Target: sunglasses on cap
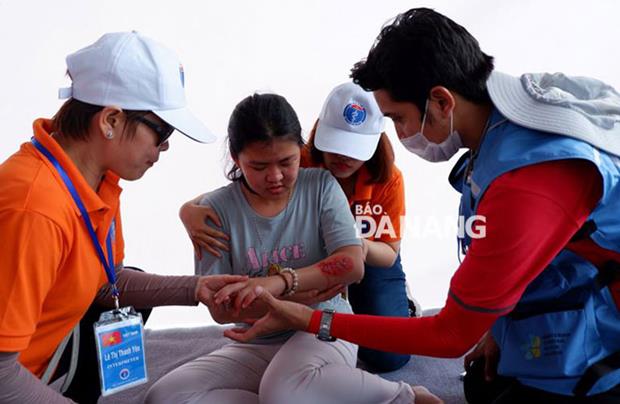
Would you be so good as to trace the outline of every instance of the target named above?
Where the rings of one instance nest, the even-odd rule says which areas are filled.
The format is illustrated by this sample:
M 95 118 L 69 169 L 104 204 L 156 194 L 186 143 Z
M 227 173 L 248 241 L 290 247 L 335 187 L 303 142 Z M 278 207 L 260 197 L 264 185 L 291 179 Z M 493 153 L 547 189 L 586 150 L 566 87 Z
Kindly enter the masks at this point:
M 141 123 L 142 123 L 148 127 L 155 132 L 158 138 L 157 146 L 161 146 L 165 142 L 166 142 L 173 132 L 174 132 L 175 128 L 165 123 L 161 125 L 146 118 L 142 116 L 138 116 L 134 119 Z

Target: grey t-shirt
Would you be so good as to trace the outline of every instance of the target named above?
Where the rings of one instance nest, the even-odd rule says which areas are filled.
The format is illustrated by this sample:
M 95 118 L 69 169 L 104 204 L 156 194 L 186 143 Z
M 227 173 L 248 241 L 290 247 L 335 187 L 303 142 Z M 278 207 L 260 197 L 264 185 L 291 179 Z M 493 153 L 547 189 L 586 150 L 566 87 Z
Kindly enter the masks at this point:
M 238 181 L 206 194 L 200 202 L 204 205 L 210 205 L 218 214 L 222 223 L 222 230 L 230 236 L 230 253 L 222 250 L 222 258 L 218 258 L 203 250 L 201 260 L 196 261 L 195 272 L 202 275 L 213 274 L 232 274 L 247 275 L 251 277 L 266 276 L 268 268 L 272 263 L 295 269 L 311 265 L 325 258 L 341 247 L 361 244 L 356 232 L 354 221 L 346 197 L 339 184 L 328 171 L 317 168 L 301 168 L 299 173 L 295 188 L 286 208 L 274 217 L 265 217 L 258 214 L 252 209 L 241 190 L 242 184 Z M 352 312 L 349 304 L 339 296 L 315 306 L 320 309 L 331 308 L 339 312 Z

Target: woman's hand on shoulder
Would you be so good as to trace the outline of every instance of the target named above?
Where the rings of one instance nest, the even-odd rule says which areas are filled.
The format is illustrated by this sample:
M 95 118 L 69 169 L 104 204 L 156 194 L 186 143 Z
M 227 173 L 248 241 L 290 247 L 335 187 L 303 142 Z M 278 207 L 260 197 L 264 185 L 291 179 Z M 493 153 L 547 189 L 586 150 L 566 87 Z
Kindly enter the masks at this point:
M 202 259 L 202 254 L 201 247 L 216 257 L 221 258 L 221 254 L 220 250 L 229 251 L 228 241 L 230 236 L 213 226 L 222 227 L 219 216 L 211 206 L 205 205 L 199 205 L 197 198 L 183 204 L 179 212 L 179 216 L 192 242 L 197 259 Z M 207 220 L 211 220 L 211 224 L 207 223 Z

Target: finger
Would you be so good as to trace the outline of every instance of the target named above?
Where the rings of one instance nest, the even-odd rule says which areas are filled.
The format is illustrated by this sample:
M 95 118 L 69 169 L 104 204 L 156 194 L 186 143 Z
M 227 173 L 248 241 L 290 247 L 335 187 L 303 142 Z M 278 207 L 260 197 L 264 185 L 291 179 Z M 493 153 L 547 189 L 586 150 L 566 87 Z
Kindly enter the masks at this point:
M 227 241 L 221 241 L 221 235 L 225 234 L 211 229 L 206 232 L 195 233 L 195 237 L 200 239 L 204 243 L 209 245 L 215 248 L 223 249 L 224 250 L 229 251 L 229 247 Z M 219 237 L 220 239 L 216 238 Z
M 317 300 L 322 301 L 324 301 L 330 299 L 335 296 L 343 292 L 344 285 L 337 285 L 333 287 L 324 291 L 323 291 L 316 296 Z
M 295 294 L 301 297 L 314 297 L 318 295 L 320 291 L 317 289 L 313 289 L 308 291 L 302 292 L 298 292 Z
M 314 289 L 306 291 L 300 292 L 295 293 L 296 300 L 301 301 L 305 301 L 314 298 L 319 294 L 319 290 L 317 289 Z
M 192 239 L 191 241 L 194 249 L 195 255 L 198 260 L 201 260 L 202 258 L 202 250 L 200 246 L 197 242 Z
M 229 284 L 220 289 L 215 295 L 215 302 L 218 304 L 230 298 L 230 294 L 231 295 L 241 290 L 248 285 L 246 282 L 239 282 L 235 283 Z
M 272 295 L 267 290 L 260 286 L 255 287 L 255 293 L 257 297 L 258 298 L 259 298 L 264 302 L 271 308 L 276 309 L 278 308 L 279 301 Z
M 249 279 L 247 275 L 218 275 L 219 280 L 220 280 L 226 284 L 227 284 L 246 281 Z
M 192 237 L 192 239 L 208 252 L 213 255 L 219 258 L 221 257 L 221 252 L 208 240 L 207 240 L 206 236 L 196 235 Z
M 222 226 L 219 216 L 210 206 L 205 206 L 204 212 L 206 217 L 212 221 L 216 226 L 221 228 Z
M 201 241 L 198 241 L 198 242 L 202 248 L 203 248 L 209 253 L 218 258 L 221 258 L 221 252 L 216 249 L 210 245 L 205 243 Z
M 228 329 L 224 331 L 224 336 L 225 336 L 236 341 L 243 342 L 247 342 L 255 338 L 256 334 L 253 328 L 236 328 Z
M 242 303 L 242 308 L 245 309 L 252 305 L 253 305 L 257 298 L 256 294 L 254 290 L 251 290 L 249 294 L 245 297 Z
M 245 333 L 251 328 L 249 327 L 232 327 L 234 328 L 229 328 L 224 331 L 231 331 L 237 333 Z
M 258 320 L 259 319 L 251 318 L 243 318 L 239 320 L 242 322 L 245 323 L 252 325 L 255 324 Z
M 490 375 L 491 369 L 490 365 L 488 360 L 485 360 L 484 372 L 485 378 L 486 381 L 489 382 L 492 380 L 492 376 Z
M 494 361 L 490 356 L 486 356 L 485 359 L 485 369 L 484 367 L 485 381 L 490 382 L 494 379 L 495 375 L 495 371 L 496 365 Z
M 201 230 L 203 230 L 205 235 L 212 237 L 216 239 L 226 240 L 226 241 L 230 240 L 230 237 L 225 233 L 213 227 L 209 226 L 208 226 Z
M 467 371 L 469 371 L 472 363 L 478 355 L 477 356 L 476 349 L 473 350 L 464 357 L 464 369 Z
M 249 294 L 252 294 L 252 288 L 250 287 L 246 287 L 237 293 L 237 294 L 234 301 L 234 306 L 237 311 L 242 309 L 243 308 L 243 304 L 246 298 Z

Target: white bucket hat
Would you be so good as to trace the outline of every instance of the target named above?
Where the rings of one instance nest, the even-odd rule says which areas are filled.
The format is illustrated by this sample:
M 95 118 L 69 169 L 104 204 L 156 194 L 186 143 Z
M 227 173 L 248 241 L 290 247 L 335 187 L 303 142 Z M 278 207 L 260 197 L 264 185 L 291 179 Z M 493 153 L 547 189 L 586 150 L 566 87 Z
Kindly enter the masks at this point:
M 620 157 L 620 95 L 613 87 L 596 79 L 585 77 L 572 77 L 559 73 L 529 73 L 517 78 L 500 72 L 493 72 L 487 82 L 487 86 L 491 99 L 500 112 L 511 121 L 525 127 L 572 137 L 582 140 L 604 151 Z
M 338 86 L 329 94 L 320 113 L 314 141 L 316 148 L 322 151 L 339 154 L 358 160 L 365 161 L 369 160 L 375 151 L 384 127 L 383 116 L 374 98 L 373 94 L 364 90 L 359 86 L 353 83 L 346 83 Z
M 177 130 L 196 141 L 207 143 L 215 141 L 217 137 L 187 109 L 184 90 L 184 73 L 182 65 L 174 52 L 151 39 L 133 31 L 105 34 L 93 44 L 67 56 L 66 61 L 69 74 L 72 80 L 72 87 L 59 89 L 59 99 L 71 98 L 97 106 L 109 106 L 114 105 L 127 110 L 146 110 L 151 111 Z

